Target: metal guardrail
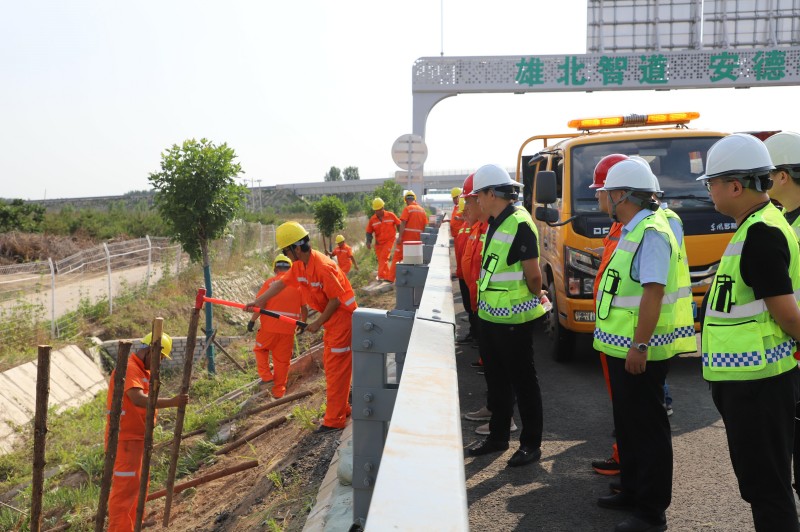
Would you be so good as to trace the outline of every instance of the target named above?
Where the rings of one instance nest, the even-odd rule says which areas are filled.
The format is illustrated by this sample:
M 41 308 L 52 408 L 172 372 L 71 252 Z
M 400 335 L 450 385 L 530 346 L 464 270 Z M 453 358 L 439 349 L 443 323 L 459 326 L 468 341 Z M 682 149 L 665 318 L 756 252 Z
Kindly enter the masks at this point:
M 455 354 L 455 316 L 450 275 L 449 226 L 443 225 L 436 233 L 423 236 L 425 265 L 397 265 L 397 308 L 393 310 L 359 309 L 353 314 L 353 519 L 368 531 L 397 530 L 465 531 L 469 529 Z

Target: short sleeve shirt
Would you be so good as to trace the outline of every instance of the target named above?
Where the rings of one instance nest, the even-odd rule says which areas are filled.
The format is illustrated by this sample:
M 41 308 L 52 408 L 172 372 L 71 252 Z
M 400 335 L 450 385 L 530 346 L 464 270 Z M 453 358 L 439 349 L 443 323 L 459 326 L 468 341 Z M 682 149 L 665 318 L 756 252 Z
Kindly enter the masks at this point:
M 507 264 L 511 265 L 517 262 L 538 258 L 539 256 L 538 242 L 536 236 L 530 226 L 526 223 L 520 223 L 518 226 L 508 254 Z M 489 218 L 486 240 L 489 241 L 496 230 L 505 220 L 515 212 L 516 208 L 511 203 L 495 218 Z

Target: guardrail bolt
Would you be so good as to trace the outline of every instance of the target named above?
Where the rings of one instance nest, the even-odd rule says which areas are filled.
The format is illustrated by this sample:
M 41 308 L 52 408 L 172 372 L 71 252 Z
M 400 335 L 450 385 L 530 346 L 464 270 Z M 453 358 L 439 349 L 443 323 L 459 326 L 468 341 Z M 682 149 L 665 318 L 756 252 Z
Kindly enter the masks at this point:
M 370 478 L 364 478 L 363 483 L 365 487 L 370 487 L 372 484 L 372 482 Z
M 363 466 L 364 471 L 369 472 L 371 472 L 372 471 L 374 467 L 372 463 L 370 462 L 366 462 Z
M 363 396 L 363 400 L 368 403 L 372 401 L 374 397 L 373 396 L 371 393 L 367 393 Z
M 367 339 L 366 339 L 362 341 L 362 347 L 366 349 L 368 349 L 372 347 L 373 343 L 371 340 Z
M 362 412 L 362 413 L 365 417 L 369 417 L 371 416 L 373 412 L 371 408 L 364 408 Z
M 374 324 L 371 322 L 367 322 L 363 324 L 363 330 L 368 331 L 370 331 L 374 329 Z

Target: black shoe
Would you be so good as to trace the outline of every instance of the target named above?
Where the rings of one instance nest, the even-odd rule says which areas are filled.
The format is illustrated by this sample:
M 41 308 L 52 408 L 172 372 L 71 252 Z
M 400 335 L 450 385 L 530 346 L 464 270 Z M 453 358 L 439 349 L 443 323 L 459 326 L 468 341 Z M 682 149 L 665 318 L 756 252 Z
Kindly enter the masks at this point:
M 464 336 L 457 338 L 455 343 L 460 345 L 470 343 L 474 341 L 473 337 L 471 332 Z
M 609 483 L 609 488 L 612 494 L 617 494 L 622 492 L 622 485 L 620 481 L 613 481 Z
M 480 456 L 492 453 L 506 451 L 509 447 L 508 442 L 501 441 L 497 441 L 486 439 L 475 447 L 468 450 L 468 456 Z
M 662 532 L 667 530 L 667 526 L 666 521 L 657 523 L 653 523 L 634 516 L 632 516 L 616 525 L 615 532 Z
M 483 364 L 479 361 L 474 361 L 476 362 L 471 362 L 470 365 L 473 368 L 482 368 L 483 366 Z
M 521 445 L 519 449 L 515 452 L 509 460 L 507 465 L 510 467 L 516 467 L 528 464 L 536 461 L 540 459 L 542 452 L 540 448 L 534 448 L 529 446 Z
M 593 461 L 591 464 L 593 469 L 596 473 L 609 476 L 618 475 L 620 472 L 620 465 L 617 461 L 612 458 L 607 458 L 609 459 L 603 460 Z
M 636 508 L 631 496 L 621 492 L 616 494 L 601 497 L 597 499 L 597 505 L 602 508 L 628 511 L 632 511 Z
M 330 432 L 344 430 L 341 428 L 337 428 L 324 425 L 320 425 L 317 429 L 313 431 L 313 434 L 321 434 Z

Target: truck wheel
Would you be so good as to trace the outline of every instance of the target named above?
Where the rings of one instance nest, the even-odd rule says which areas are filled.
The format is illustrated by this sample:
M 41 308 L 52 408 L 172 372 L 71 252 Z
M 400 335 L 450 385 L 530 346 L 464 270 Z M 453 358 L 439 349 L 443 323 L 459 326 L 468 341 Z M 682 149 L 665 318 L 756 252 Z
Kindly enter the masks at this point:
M 559 324 L 559 313 L 557 302 L 556 292 L 552 281 L 550 281 L 547 288 L 548 292 L 548 296 L 552 304 L 552 308 L 550 312 L 545 315 L 545 331 L 550 342 L 551 355 L 556 362 L 566 363 L 572 359 L 576 344 L 576 333 L 568 330 Z

